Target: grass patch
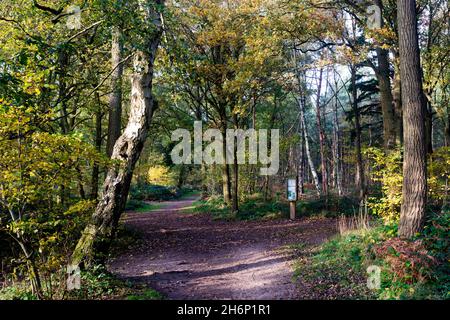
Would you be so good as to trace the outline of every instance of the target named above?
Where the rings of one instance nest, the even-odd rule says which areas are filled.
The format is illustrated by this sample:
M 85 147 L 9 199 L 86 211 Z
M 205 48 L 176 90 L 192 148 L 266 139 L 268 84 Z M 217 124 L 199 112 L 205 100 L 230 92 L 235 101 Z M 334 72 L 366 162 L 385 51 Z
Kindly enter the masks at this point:
M 146 289 L 141 292 L 126 296 L 126 300 L 160 300 L 164 299 L 163 295 L 157 291 L 153 289 Z
M 144 201 L 138 200 L 130 200 L 127 202 L 126 209 L 127 211 L 142 212 L 147 212 L 156 210 L 161 208 L 163 204 L 155 203 L 149 203 Z

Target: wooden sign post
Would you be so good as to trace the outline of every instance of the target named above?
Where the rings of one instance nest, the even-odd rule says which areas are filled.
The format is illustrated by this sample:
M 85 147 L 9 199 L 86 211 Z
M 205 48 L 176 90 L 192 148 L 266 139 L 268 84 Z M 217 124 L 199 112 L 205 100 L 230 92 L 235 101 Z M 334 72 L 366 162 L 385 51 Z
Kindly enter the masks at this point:
M 289 202 L 290 206 L 290 219 L 293 220 L 296 218 L 296 211 L 297 191 L 298 190 L 297 183 L 297 178 L 289 178 L 287 182 L 287 198 Z

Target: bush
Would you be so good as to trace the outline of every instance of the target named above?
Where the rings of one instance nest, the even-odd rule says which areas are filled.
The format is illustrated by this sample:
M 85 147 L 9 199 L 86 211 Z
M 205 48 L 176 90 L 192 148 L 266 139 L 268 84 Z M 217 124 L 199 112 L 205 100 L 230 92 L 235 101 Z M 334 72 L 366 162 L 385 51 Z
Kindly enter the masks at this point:
M 358 213 L 359 207 L 359 201 L 355 198 L 344 196 L 340 197 L 333 195 L 329 195 L 327 199 L 324 196 L 311 198 L 312 199 L 302 199 L 297 202 L 298 210 L 301 216 L 307 216 L 314 215 L 319 213 L 324 215 L 328 217 L 335 217 L 343 215 L 350 216 Z
M 402 170 L 402 158 L 400 148 L 387 154 L 382 150 L 374 147 L 365 149 L 364 153 L 367 155 L 368 159 L 373 161 L 372 170 L 372 178 L 373 180 L 381 183 L 381 197 L 369 197 L 367 203 L 372 213 L 382 218 L 387 223 L 393 223 L 398 222 L 401 205 L 402 195 L 402 185 L 403 181 Z
M 445 203 L 448 201 L 448 181 L 450 174 L 450 147 L 443 147 L 436 149 L 430 157 L 428 167 L 429 178 L 428 179 L 428 184 L 429 194 L 430 198 L 441 201 Z
M 96 265 L 88 271 L 81 271 L 81 284 L 80 289 L 71 291 L 68 292 L 67 299 L 101 299 L 110 298 L 114 296 L 122 296 L 124 293 L 128 286 L 122 281 L 116 278 L 106 270 L 104 266 L 100 265 Z
M 194 205 L 194 209 L 190 212 L 199 213 L 208 213 L 212 215 L 214 219 L 229 220 L 256 220 L 261 219 L 265 220 L 272 219 L 277 219 L 283 217 L 287 218 L 289 215 L 289 211 L 288 204 L 276 200 L 272 201 L 264 201 L 262 196 L 256 193 L 255 195 L 248 197 L 239 204 L 239 212 L 233 213 L 231 209 L 223 200 L 222 196 L 211 196 L 206 199 L 197 201 Z
M 393 223 L 398 222 L 400 214 L 402 195 L 402 185 L 403 181 L 402 170 L 402 157 L 401 150 L 398 149 L 387 154 L 382 150 L 374 147 L 363 150 L 369 160 L 372 160 L 372 179 L 380 184 L 381 195 L 376 195 L 368 198 L 368 206 L 373 214 L 377 215 L 383 219 L 385 223 Z M 450 147 L 443 147 L 438 149 L 430 156 L 428 168 L 428 183 L 430 206 L 439 206 L 447 201 L 447 185 L 450 174 Z
M 157 201 L 164 201 L 171 200 L 177 197 L 177 192 L 176 188 L 172 188 L 158 185 L 140 184 L 131 186 L 130 194 L 130 198 L 133 200 Z

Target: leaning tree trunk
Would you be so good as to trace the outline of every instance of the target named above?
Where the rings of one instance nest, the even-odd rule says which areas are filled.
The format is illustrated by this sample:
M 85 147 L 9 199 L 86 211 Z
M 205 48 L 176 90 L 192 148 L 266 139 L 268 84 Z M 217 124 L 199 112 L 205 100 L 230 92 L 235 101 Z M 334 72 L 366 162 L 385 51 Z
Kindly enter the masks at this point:
M 416 0 L 397 0 L 397 14 L 399 34 L 400 69 L 403 111 L 404 149 L 403 172 L 403 195 L 399 227 L 399 236 L 409 238 L 421 230 L 424 221 L 427 191 L 427 183 L 425 137 L 425 100 L 423 94 L 417 29 Z
M 109 169 L 104 183 L 102 196 L 90 221 L 81 236 L 72 256 L 72 265 L 89 264 L 97 252 L 106 252 L 113 236 L 127 197 L 133 171 L 142 149 L 147 136 L 150 122 L 154 109 L 154 103 L 152 95 L 152 88 L 153 70 L 155 57 L 160 41 L 162 31 L 160 16 L 152 7 L 155 3 L 159 5 L 163 4 L 162 0 L 156 1 L 146 1 L 141 3 L 141 9 L 143 13 L 143 21 L 152 21 L 154 26 L 145 37 L 144 49 L 136 52 L 134 56 L 133 67 L 133 72 L 131 76 L 131 96 L 129 120 L 126 128 L 115 144 L 111 158 L 117 162 Z

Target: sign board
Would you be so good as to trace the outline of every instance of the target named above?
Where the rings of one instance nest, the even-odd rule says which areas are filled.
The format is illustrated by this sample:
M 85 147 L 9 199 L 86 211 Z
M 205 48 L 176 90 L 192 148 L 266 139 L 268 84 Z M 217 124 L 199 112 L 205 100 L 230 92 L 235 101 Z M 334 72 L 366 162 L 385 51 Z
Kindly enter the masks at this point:
M 295 178 L 291 178 L 293 179 L 288 179 L 287 186 L 287 197 L 288 201 L 297 201 L 297 179 Z

